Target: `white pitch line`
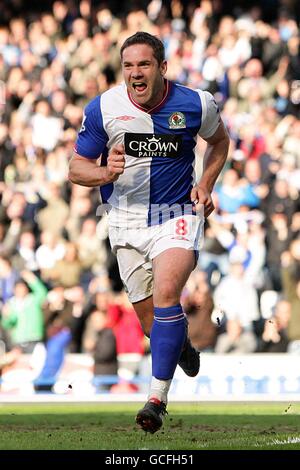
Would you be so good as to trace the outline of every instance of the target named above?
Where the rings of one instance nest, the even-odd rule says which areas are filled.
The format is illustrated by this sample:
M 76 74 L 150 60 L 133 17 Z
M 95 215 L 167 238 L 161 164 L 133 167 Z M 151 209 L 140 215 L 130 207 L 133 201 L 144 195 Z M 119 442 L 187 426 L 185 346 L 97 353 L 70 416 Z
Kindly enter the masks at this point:
M 265 446 L 265 445 L 269 446 L 280 445 L 284 445 L 300 443 L 300 437 L 292 437 L 294 438 L 289 437 L 286 439 L 281 440 L 279 439 L 275 439 L 271 441 L 262 443 L 256 444 L 256 446 Z

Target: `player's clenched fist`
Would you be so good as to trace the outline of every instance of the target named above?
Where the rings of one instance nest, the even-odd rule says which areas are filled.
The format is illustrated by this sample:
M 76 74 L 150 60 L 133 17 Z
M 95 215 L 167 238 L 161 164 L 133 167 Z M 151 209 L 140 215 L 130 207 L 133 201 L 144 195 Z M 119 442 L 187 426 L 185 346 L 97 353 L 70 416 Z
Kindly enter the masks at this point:
M 214 209 L 214 205 L 212 200 L 211 195 L 207 188 L 205 186 L 201 186 L 198 184 L 192 189 L 191 194 L 191 199 L 194 204 L 194 211 L 199 212 L 203 211 L 203 213 L 204 217 L 208 217 L 210 214 Z
M 118 144 L 111 148 L 111 149 L 108 156 L 107 163 L 108 179 L 111 181 L 116 181 L 119 177 L 124 171 L 125 165 L 125 149 L 123 144 Z

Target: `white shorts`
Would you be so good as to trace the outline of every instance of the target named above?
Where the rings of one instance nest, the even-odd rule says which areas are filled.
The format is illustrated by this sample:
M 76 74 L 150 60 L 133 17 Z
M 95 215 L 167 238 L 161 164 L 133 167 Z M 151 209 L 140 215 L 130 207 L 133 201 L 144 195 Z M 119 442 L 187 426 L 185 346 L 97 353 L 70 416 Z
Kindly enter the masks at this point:
M 203 218 L 198 215 L 184 215 L 167 221 L 161 225 L 157 225 L 143 228 L 123 228 L 109 227 L 109 236 L 112 250 L 116 254 L 121 278 L 128 294 L 129 300 L 133 303 L 140 301 L 152 295 L 153 289 L 152 260 L 167 249 L 174 248 L 182 248 L 194 251 L 197 258 L 203 233 Z

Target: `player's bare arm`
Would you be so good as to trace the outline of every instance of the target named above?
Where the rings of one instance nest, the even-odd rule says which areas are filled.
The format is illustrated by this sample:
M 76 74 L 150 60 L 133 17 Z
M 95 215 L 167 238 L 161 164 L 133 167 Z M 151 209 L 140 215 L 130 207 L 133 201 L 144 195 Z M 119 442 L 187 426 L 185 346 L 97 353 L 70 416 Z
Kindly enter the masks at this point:
M 69 179 L 71 182 L 79 185 L 91 187 L 100 186 L 116 181 L 124 171 L 125 165 L 125 155 L 124 147 L 121 143 L 111 148 L 107 161 L 107 166 L 99 166 L 96 159 L 89 159 L 79 155 L 75 154 L 72 158 L 69 165 Z
M 211 195 L 214 185 L 225 163 L 227 157 L 229 145 L 229 137 L 222 120 L 215 133 L 210 137 L 206 139 L 207 147 L 204 157 L 203 168 L 203 173 L 201 178 L 197 185 L 191 190 L 191 199 L 195 204 L 195 210 L 200 211 L 202 206 L 204 206 L 204 216 L 208 217 L 214 209 L 214 206 Z

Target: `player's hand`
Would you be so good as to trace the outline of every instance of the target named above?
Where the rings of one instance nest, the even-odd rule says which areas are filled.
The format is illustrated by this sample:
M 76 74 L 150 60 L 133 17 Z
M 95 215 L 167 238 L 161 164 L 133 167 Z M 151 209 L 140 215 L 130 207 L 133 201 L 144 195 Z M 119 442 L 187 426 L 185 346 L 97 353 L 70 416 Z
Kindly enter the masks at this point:
M 119 177 L 124 172 L 125 164 L 125 149 L 123 144 L 118 144 L 111 148 L 111 149 L 108 156 L 107 163 L 107 167 L 108 177 L 109 181 L 116 181 Z
M 192 189 L 191 194 L 191 200 L 194 204 L 193 211 L 195 212 L 199 212 L 203 211 L 204 215 L 204 217 L 208 217 L 213 211 L 215 207 L 214 206 L 212 199 L 211 194 L 205 187 L 198 185 L 197 185 Z

